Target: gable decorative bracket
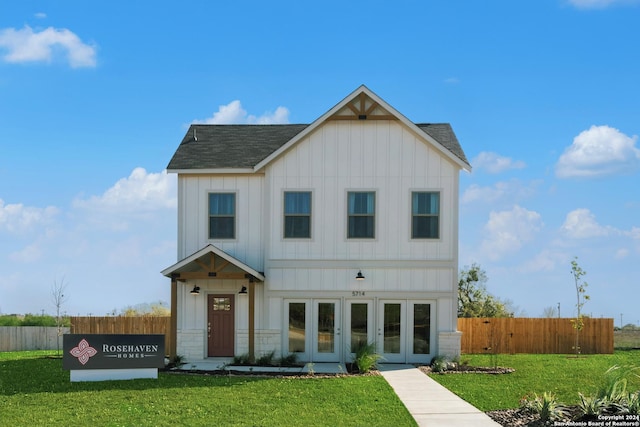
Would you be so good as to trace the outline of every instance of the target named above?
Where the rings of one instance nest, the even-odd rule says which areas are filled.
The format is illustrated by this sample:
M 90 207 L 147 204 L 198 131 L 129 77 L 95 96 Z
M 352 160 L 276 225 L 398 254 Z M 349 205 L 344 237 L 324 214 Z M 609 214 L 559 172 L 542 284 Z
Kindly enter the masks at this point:
M 347 103 L 344 107 L 327 119 L 330 120 L 399 120 L 396 116 L 391 114 L 382 107 L 374 100 L 364 93 L 360 93 L 359 95 Z

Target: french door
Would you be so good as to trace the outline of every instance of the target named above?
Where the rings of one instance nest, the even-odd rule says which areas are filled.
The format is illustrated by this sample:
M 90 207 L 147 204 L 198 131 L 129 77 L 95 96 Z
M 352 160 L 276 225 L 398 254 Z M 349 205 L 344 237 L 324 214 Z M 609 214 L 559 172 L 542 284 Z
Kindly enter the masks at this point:
M 355 348 L 361 345 L 366 345 L 375 341 L 373 319 L 373 306 L 372 301 L 360 300 L 347 300 L 346 304 L 347 308 L 345 312 L 344 332 L 345 334 L 346 356 L 345 358 L 348 362 L 352 358 Z
M 285 354 L 293 353 L 297 354 L 299 360 L 304 361 L 308 360 L 316 362 L 335 362 L 340 361 L 341 353 L 341 312 L 340 299 L 317 299 L 315 300 L 285 300 L 285 316 L 287 335 L 284 347 Z
M 434 309 L 435 305 L 433 301 L 423 300 L 380 300 L 378 316 L 378 351 L 388 363 L 428 363 L 434 355 L 433 339 L 435 332 Z
M 330 362 L 339 361 L 341 352 L 340 339 L 341 329 L 340 304 L 340 300 L 313 300 L 313 341 L 312 360 L 318 362 Z
M 406 363 L 406 301 L 398 300 L 380 300 L 378 314 L 378 351 L 387 363 Z

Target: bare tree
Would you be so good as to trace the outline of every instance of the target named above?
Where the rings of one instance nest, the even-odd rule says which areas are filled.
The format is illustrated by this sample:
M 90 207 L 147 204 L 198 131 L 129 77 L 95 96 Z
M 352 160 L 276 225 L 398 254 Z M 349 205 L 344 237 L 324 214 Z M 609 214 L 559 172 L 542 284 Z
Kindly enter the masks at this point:
M 557 313 L 556 308 L 552 306 L 549 306 L 544 308 L 542 316 L 544 318 L 553 318 L 557 317 Z
M 54 281 L 51 292 L 52 298 L 53 303 L 56 309 L 56 314 L 57 342 L 57 351 L 60 355 L 60 338 L 63 334 L 63 317 L 61 311 L 63 304 L 69 299 L 65 294 L 65 292 L 67 285 L 65 282 L 63 277 L 60 282 Z

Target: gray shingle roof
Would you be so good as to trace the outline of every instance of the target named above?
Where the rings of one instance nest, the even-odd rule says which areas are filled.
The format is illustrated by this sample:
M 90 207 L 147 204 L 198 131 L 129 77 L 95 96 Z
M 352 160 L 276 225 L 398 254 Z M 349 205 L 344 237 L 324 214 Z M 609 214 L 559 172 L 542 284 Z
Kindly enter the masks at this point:
M 295 124 L 291 125 L 191 125 L 166 169 L 206 169 L 229 168 L 251 168 L 275 151 L 309 125 L 303 124 Z M 194 139 L 194 132 L 197 139 Z
M 252 168 L 306 128 L 309 124 L 265 125 L 211 125 L 197 124 L 190 127 L 167 167 L 168 170 L 220 169 L 233 168 Z M 465 163 L 469 165 L 464 153 L 452 129 L 449 124 L 416 124 L 420 129 L 437 141 L 445 148 Z
M 439 124 L 415 124 L 422 130 L 438 142 L 467 165 L 470 166 L 470 165 L 450 124 L 446 123 Z

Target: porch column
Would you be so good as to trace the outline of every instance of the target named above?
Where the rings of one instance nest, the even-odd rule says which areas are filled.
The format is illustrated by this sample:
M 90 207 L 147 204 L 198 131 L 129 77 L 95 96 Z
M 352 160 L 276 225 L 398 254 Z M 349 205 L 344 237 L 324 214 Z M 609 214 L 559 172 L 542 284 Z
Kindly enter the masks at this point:
M 169 355 L 171 361 L 177 354 L 177 279 L 173 277 L 171 279 L 171 316 L 170 323 L 169 340 L 170 338 Z
M 255 360 L 255 285 L 254 281 L 251 277 L 249 280 L 248 292 L 249 302 L 249 326 L 248 331 L 249 353 L 249 359 L 252 364 Z

